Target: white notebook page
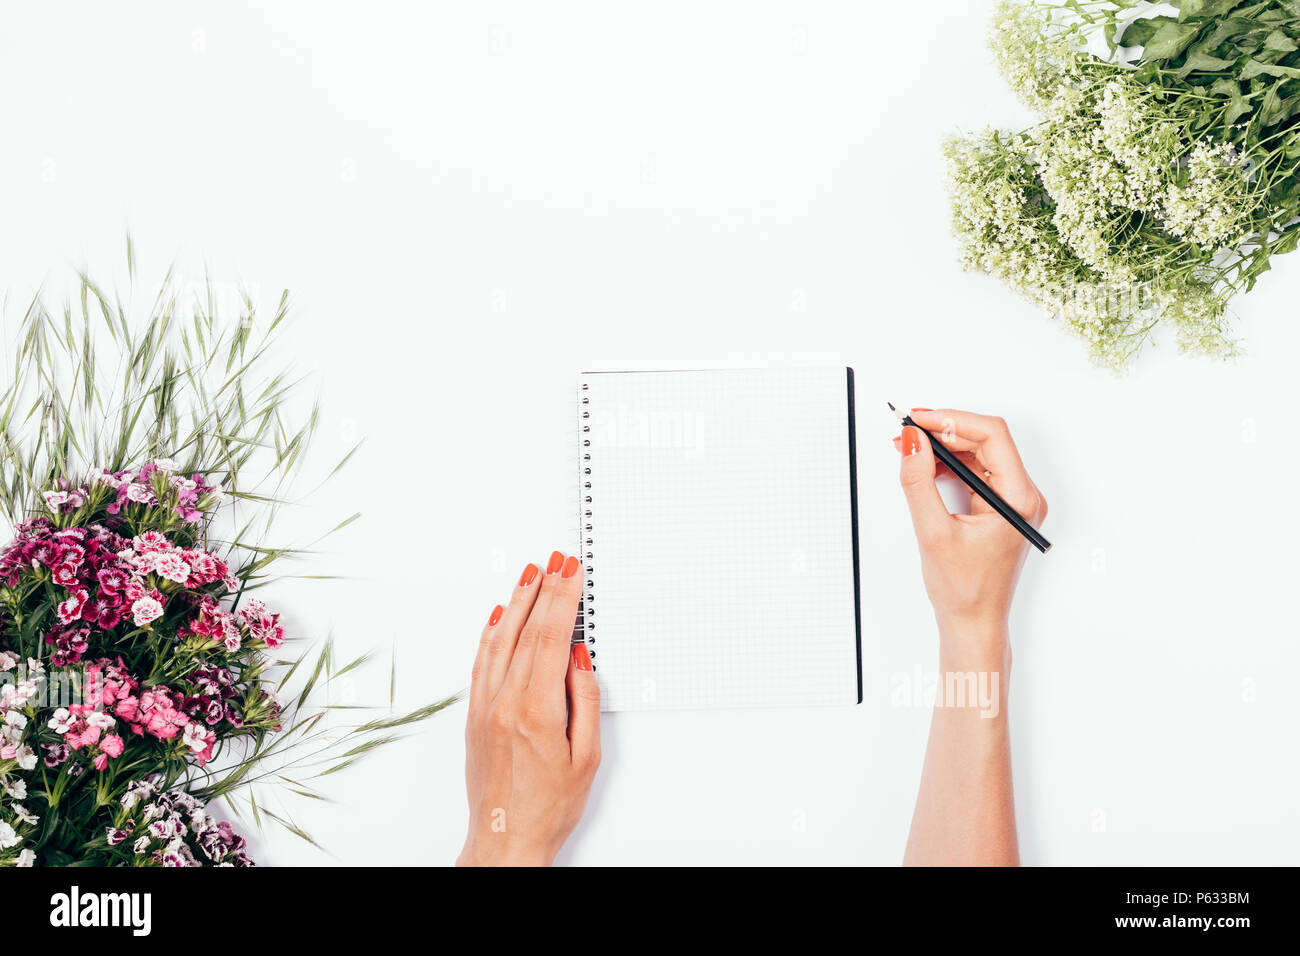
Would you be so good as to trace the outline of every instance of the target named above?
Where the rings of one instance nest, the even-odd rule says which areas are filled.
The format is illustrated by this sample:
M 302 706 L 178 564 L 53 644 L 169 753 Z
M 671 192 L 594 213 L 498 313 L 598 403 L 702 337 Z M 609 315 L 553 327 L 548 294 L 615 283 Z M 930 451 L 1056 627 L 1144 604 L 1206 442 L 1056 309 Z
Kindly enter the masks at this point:
M 584 374 L 579 385 L 580 518 L 590 587 L 587 623 L 605 710 L 842 704 L 859 700 L 847 369 L 835 368 Z

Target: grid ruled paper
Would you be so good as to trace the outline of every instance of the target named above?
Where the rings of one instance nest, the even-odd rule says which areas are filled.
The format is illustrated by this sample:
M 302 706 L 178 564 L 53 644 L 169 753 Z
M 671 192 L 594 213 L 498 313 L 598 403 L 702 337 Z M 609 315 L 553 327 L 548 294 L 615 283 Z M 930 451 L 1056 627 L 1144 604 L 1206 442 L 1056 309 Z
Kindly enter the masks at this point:
M 584 496 L 590 496 L 581 553 L 590 554 L 585 621 L 606 710 L 850 704 L 858 701 L 858 667 L 846 368 L 606 373 L 584 374 L 579 389 L 580 463 Z

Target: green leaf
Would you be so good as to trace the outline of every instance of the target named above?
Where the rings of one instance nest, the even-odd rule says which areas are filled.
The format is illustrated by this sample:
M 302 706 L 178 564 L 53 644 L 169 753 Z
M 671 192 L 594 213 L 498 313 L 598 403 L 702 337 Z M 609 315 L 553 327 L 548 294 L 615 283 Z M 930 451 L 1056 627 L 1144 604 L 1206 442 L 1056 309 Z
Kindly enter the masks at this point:
M 1295 78 L 1300 77 L 1300 68 L 1289 67 L 1276 64 L 1265 63 L 1253 58 L 1247 61 L 1239 76 L 1243 80 L 1248 80 L 1263 75 L 1286 78 Z
M 1289 232 L 1285 233 L 1271 248 L 1272 254 L 1284 254 L 1289 253 L 1295 250 L 1300 242 L 1300 228 L 1292 228 Z
M 1280 84 L 1274 84 L 1269 89 L 1260 105 L 1258 113 L 1259 122 L 1265 126 L 1272 125 L 1281 115 L 1281 99 L 1279 93 Z
M 1284 53 L 1294 52 L 1300 48 L 1295 41 L 1280 30 L 1274 29 L 1267 37 L 1264 44 L 1264 49 Z
M 1235 59 L 1222 59 L 1204 52 L 1197 51 L 1189 53 L 1184 65 L 1177 71 L 1178 78 L 1185 78 L 1189 73 L 1197 71 L 1206 72 L 1218 72 L 1232 67 L 1235 63 Z
M 1255 34 L 1262 34 L 1267 28 L 1252 20 L 1230 16 L 1217 22 L 1214 30 L 1204 42 L 1205 49 L 1214 50 L 1225 44 L 1228 40 Z M 1241 52 L 1252 52 L 1260 47 L 1262 41 L 1256 40 L 1242 40 L 1235 44 Z
M 1120 44 L 1127 47 L 1138 46 L 1144 46 L 1155 33 L 1157 26 L 1153 20 L 1147 19 L 1139 19 L 1127 25 L 1123 30 L 1118 39 Z
M 1242 0 L 1182 0 L 1176 5 L 1180 6 L 1178 20 L 1183 21 L 1195 18 L 1203 21 L 1213 19 L 1221 16 L 1239 4 Z
M 1236 120 L 1250 112 L 1251 108 L 1250 104 L 1239 91 L 1234 91 L 1231 97 L 1229 106 L 1225 112 L 1224 122 L 1226 126 L 1231 126 Z
M 1278 112 L 1278 122 L 1282 122 L 1290 119 L 1300 113 L 1300 92 L 1281 101 Z
M 1199 23 L 1181 23 L 1165 18 L 1161 18 L 1165 20 L 1144 46 L 1143 58 L 1147 60 L 1162 59 L 1171 59 L 1182 53 L 1192 41 L 1201 28 Z

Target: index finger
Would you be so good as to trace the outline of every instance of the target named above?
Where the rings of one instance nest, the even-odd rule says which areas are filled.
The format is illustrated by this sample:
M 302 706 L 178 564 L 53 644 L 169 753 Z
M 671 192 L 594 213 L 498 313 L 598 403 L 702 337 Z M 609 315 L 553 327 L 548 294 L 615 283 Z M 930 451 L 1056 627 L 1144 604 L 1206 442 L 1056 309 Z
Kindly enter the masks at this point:
M 540 626 L 528 688 L 529 693 L 553 694 L 561 701 L 565 695 L 565 678 L 569 667 L 571 646 L 582 588 L 581 564 L 578 557 L 571 555 L 566 558 L 554 583 L 551 598 Z
M 991 474 L 1011 477 L 1028 476 L 1005 419 L 954 409 L 911 409 L 910 416 L 915 423 L 930 431 L 952 451 L 975 451 Z

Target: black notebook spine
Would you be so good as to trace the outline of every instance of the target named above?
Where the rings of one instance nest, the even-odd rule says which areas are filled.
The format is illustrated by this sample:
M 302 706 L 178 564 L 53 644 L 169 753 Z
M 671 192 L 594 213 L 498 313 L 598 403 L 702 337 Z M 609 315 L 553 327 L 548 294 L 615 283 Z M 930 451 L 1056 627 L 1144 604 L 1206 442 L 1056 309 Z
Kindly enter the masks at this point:
M 862 617 L 860 571 L 856 447 L 855 392 L 854 369 L 848 366 L 847 375 L 849 481 L 852 529 L 853 573 L 858 696 L 857 701 L 860 705 L 864 698 L 864 685 L 862 651 Z

